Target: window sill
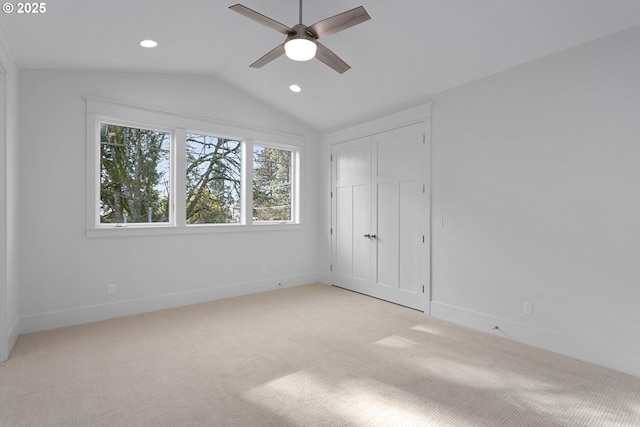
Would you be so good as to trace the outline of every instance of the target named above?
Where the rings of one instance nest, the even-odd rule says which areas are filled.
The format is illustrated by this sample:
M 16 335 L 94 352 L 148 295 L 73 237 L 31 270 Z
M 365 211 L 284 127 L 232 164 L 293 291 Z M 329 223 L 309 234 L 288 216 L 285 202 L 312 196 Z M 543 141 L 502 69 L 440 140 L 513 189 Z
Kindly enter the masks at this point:
M 233 224 L 225 224 L 213 225 L 207 224 L 183 226 L 179 227 L 173 226 L 141 226 L 129 225 L 125 227 L 119 226 L 86 229 L 86 236 L 91 238 L 96 237 L 140 236 L 186 235 L 195 234 L 210 234 L 236 232 L 277 231 L 299 230 L 303 228 L 302 224 L 290 223 L 255 223 L 251 225 Z

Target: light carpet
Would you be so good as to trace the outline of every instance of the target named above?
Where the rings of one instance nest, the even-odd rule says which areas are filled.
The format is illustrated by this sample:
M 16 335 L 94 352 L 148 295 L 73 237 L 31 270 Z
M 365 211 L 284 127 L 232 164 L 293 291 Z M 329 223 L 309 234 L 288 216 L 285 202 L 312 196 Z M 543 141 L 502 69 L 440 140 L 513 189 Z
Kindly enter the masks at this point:
M 640 379 L 491 335 L 427 317 L 423 313 L 330 286 L 314 284 L 20 336 L 9 361 L 0 365 L 0 426 L 457 426 L 640 426 Z

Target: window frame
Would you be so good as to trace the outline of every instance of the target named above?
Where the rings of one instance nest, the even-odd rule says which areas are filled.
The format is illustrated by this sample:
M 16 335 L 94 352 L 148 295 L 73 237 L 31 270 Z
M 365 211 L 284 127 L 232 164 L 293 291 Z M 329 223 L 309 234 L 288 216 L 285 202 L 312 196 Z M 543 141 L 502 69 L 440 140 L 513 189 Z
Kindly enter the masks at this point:
M 86 236 L 92 237 L 187 234 L 265 230 L 285 230 L 302 228 L 301 186 L 302 172 L 301 163 L 305 138 L 301 136 L 245 127 L 204 118 L 169 112 L 83 95 L 86 106 Z M 170 133 L 170 205 L 169 222 L 163 223 L 100 224 L 100 123 L 157 130 Z M 186 136 L 189 132 L 237 140 L 241 142 L 242 167 L 241 172 L 241 223 L 186 224 Z M 292 151 L 292 219 L 288 221 L 252 221 L 253 185 L 253 145 Z
M 96 118 L 95 134 L 96 144 L 95 172 L 94 179 L 96 180 L 95 211 L 95 228 L 123 228 L 131 226 L 138 227 L 166 227 L 175 225 L 175 192 L 175 146 L 176 138 L 174 129 L 140 123 L 135 123 L 123 120 L 113 120 L 97 115 Z M 101 223 L 100 218 L 101 178 L 101 152 L 100 129 L 101 124 L 143 129 L 168 133 L 170 137 L 169 146 L 169 179 L 170 183 L 169 196 L 169 221 L 163 222 L 118 223 Z
M 259 141 L 253 141 L 250 146 L 251 160 L 251 173 L 253 174 L 253 152 L 254 146 L 256 146 L 281 150 L 291 151 L 291 219 L 284 221 L 253 221 L 251 213 L 249 218 L 254 225 L 262 226 L 272 224 L 295 224 L 300 214 L 299 210 L 300 204 L 300 150 L 297 150 L 288 145 Z M 252 176 L 252 180 L 251 191 L 253 191 L 253 179 L 256 177 Z M 253 202 L 253 194 L 251 194 L 251 199 Z
M 184 136 L 181 141 L 183 146 L 182 153 L 184 157 L 185 173 L 180 175 L 184 180 L 181 189 L 184 192 L 181 196 L 181 200 L 185 200 L 185 208 L 182 213 L 184 217 L 184 225 L 189 228 L 193 227 L 226 226 L 231 226 L 246 225 L 244 221 L 245 217 L 244 213 L 247 209 L 246 202 L 243 196 L 244 185 L 245 179 L 244 175 L 245 161 L 244 163 L 245 154 L 244 149 L 246 142 L 236 136 L 223 135 L 218 132 L 204 131 L 200 129 L 188 129 L 184 131 Z M 237 223 L 216 223 L 194 224 L 188 224 L 186 221 L 186 142 L 186 134 L 198 134 L 213 137 L 223 138 L 229 140 L 236 140 L 241 143 L 241 178 L 240 201 L 240 211 L 241 220 Z

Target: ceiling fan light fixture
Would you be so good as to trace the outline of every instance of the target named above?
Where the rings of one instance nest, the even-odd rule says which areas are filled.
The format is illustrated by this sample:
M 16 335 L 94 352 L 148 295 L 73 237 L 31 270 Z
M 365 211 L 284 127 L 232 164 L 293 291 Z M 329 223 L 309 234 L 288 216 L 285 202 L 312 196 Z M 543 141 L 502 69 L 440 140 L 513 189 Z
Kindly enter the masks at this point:
M 154 48 L 158 46 L 158 44 L 155 40 L 147 39 L 139 42 L 139 44 L 141 47 L 148 48 Z
M 317 46 L 315 42 L 309 39 L 305 38 L 292 38 L 285 43 L 284 47 L 286 56 L 291 59 L 295 61 L 306 61 L 310 60 L 314 58 L 317 50 Z

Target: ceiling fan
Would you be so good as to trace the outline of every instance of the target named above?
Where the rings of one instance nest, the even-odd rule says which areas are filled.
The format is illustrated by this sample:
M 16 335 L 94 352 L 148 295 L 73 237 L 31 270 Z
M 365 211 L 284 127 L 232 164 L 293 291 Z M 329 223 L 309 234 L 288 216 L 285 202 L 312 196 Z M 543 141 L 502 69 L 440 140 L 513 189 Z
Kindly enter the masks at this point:
M 305 26 L 302 22 L 302 0 L 299 0 L 299 23 L 291 28 L 283 24 L 242 5 L 238 4 L 228 7 L 232 10 L 281 33 L 286 36 L 285 42 L 278 46 L 249 66 L 253 68 L 260 68 L 284 54 L 291 59 L 298 61 L 305 61 L 316 58 L 336 71 L 341 74 L 352 68 L 333 52 L 322 44 L 317 41 L 318 39 L 341 31 L 371 19 L 364 7 L 360 6 L 318 22 L 310 26 Z

